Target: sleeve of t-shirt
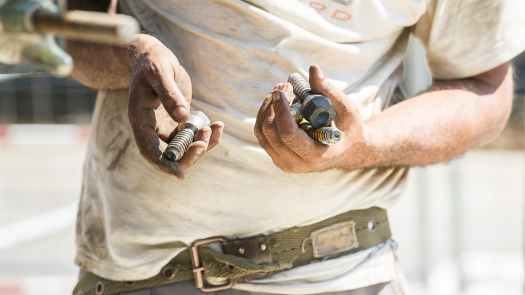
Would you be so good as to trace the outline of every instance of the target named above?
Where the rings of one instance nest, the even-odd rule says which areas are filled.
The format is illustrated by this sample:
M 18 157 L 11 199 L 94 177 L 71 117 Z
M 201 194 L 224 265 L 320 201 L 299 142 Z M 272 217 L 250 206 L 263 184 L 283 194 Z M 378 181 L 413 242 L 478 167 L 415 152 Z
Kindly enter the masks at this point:
M 433 78 L 438 79 L 456 79 L 474 76 L 492 69 L 510 60 L 525 50 L 525 0 L 429 0 L 428 9 L 415 26 L 414 34 L 422 43 L 426 50 L 427 59 Z

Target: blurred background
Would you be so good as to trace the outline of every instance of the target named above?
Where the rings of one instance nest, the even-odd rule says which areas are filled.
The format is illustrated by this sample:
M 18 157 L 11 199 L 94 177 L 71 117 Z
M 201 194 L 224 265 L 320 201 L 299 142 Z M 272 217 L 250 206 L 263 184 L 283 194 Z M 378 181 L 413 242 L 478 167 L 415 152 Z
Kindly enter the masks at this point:
M 525 175 L 524 142 L 525 54 L 514 59 L 516 91 L 512 116 L 504 132 L 491 144 L 448 163 L 411 170 L 409 189 L 398 205 L 390 211 L 390 215 L 394 238 L 400 245 L 398 255 L 414 294 L 524 294 L 525 262 L 524 251 Z M 70 294 L 76 282 L 78 270 L 73 261 L 75 252 L 74 235 L 77 204 L 80 192 L 83 160 L 89 135 L 89 124 L 96 97 L 96 91 L 84 87 L 73 81 L 41 74 L 34 77 L 20 77 L 16 75 L 0 75 L 0 295 L 55 295 Z M 430 83 L 430 77 L 425 62 L 423 49 L 412 39 L 406 61 L 405 89 L 410 96 L 424 90 Z

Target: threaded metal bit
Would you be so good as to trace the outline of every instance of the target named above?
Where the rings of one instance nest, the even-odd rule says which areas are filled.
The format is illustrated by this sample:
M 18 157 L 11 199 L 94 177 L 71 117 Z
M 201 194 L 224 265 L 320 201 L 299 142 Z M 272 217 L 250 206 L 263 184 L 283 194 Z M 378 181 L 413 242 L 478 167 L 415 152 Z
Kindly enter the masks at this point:
M 191 112 L 189 118 L 186 122 L 182 123 L 184 128 L 178 133 L 170 143 L 166 149 L 164 153 L 166 158 L 172 161 L 177 161 L 181 159 L 189 145 L 193 142 L 195 135 L 199 129 L 210 124 L 210 121 L 206 115 L 199 111 L 197 112 Z
M 304 101 L 307 97 L 307 96 L 312 94 L 310 85 L 309 84 L 300 74 L 296 73 L 292 73 L 288 78 L 288 83 L 292 84 L 294 94 L 298 97 L 301 102 L 305 102 Z
M 303 119 L 302 112 L 302 103 L 298 102 L 297 102 L 290 107 L 292 116 L 296 122 L 296 123 L 300 123 Z
M 321 143 L 327 145 L 332 145 L 337 143 L 341 140 L 342 136 L 341 132 L 335 127 L 328 127 L 314 128 L 311 124 L 303 123 L 298 126 L 308 135 L 312 138 L 317 140 Z
M 294 93 L 302 104 L 302 108 L 301 112 L 303 118 L 311 123 L 316 128 L 331 126 L 330 125 L 335 116 L 335 112 L 329 99 L 322 95 L 312 94 L 311 88 L 307 81 L 298 73 L 293 73 L 288 78 L 288 82 L 292 85 Z
M 169 160 L 173 161 L 177 161 L 181 159 L 189 145 L 193 142 L 195 133 L 191 128 L 186 128 L 179 132 L 171 142 L 168 146 L 165 151 L 165 155 Z

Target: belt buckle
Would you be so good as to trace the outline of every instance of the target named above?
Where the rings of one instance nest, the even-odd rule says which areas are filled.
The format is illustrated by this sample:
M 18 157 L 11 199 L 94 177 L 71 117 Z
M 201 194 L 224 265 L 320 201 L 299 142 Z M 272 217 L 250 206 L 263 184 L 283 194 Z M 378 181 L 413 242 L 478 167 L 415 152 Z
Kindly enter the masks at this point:
M 204 287 L 203 273 L 205 270 L 203 262 L 202 266 L 199 259 L 198 247 L 204 245 L 212 243 L 219 242 L 225 243 L 228 241 L 220 236 L 215 238 L 211 238 L 198 240 L 194 242 L 190 248 L 190 254 L 192 262 L 194 276 L 196 288 L 200 289 L 203 292 L 214 292 L 229 289 L 234 285 L 229 279 L 226 284 L 217 286 L 209 287 Z

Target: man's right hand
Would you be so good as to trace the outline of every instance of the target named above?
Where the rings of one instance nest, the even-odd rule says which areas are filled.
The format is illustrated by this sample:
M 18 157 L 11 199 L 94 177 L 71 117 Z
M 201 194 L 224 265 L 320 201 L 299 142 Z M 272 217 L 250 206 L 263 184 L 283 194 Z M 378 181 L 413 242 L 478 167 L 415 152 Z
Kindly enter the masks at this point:
M 194 165 L 204 154 L 208 150 L 218 144 L 225 124 L 219 121 L 200 129 L 195 136 L 194 142 L 190 145 L 182 158 L 177 162 L 172 162 L 163 156 L 164 151 L 177 132 L 177 126 L 188 119 L 192 93 L 191 80 L 172 52 L 154 37 L 147 35 L 137 35 L 131 46 L 131 54 L 132 58 L 130 91 L 128 105 L 128 115 L 137 146 L 142 156 L 157 170 L 174 176 L 181 180 L 185 178 L 184 170 Z

